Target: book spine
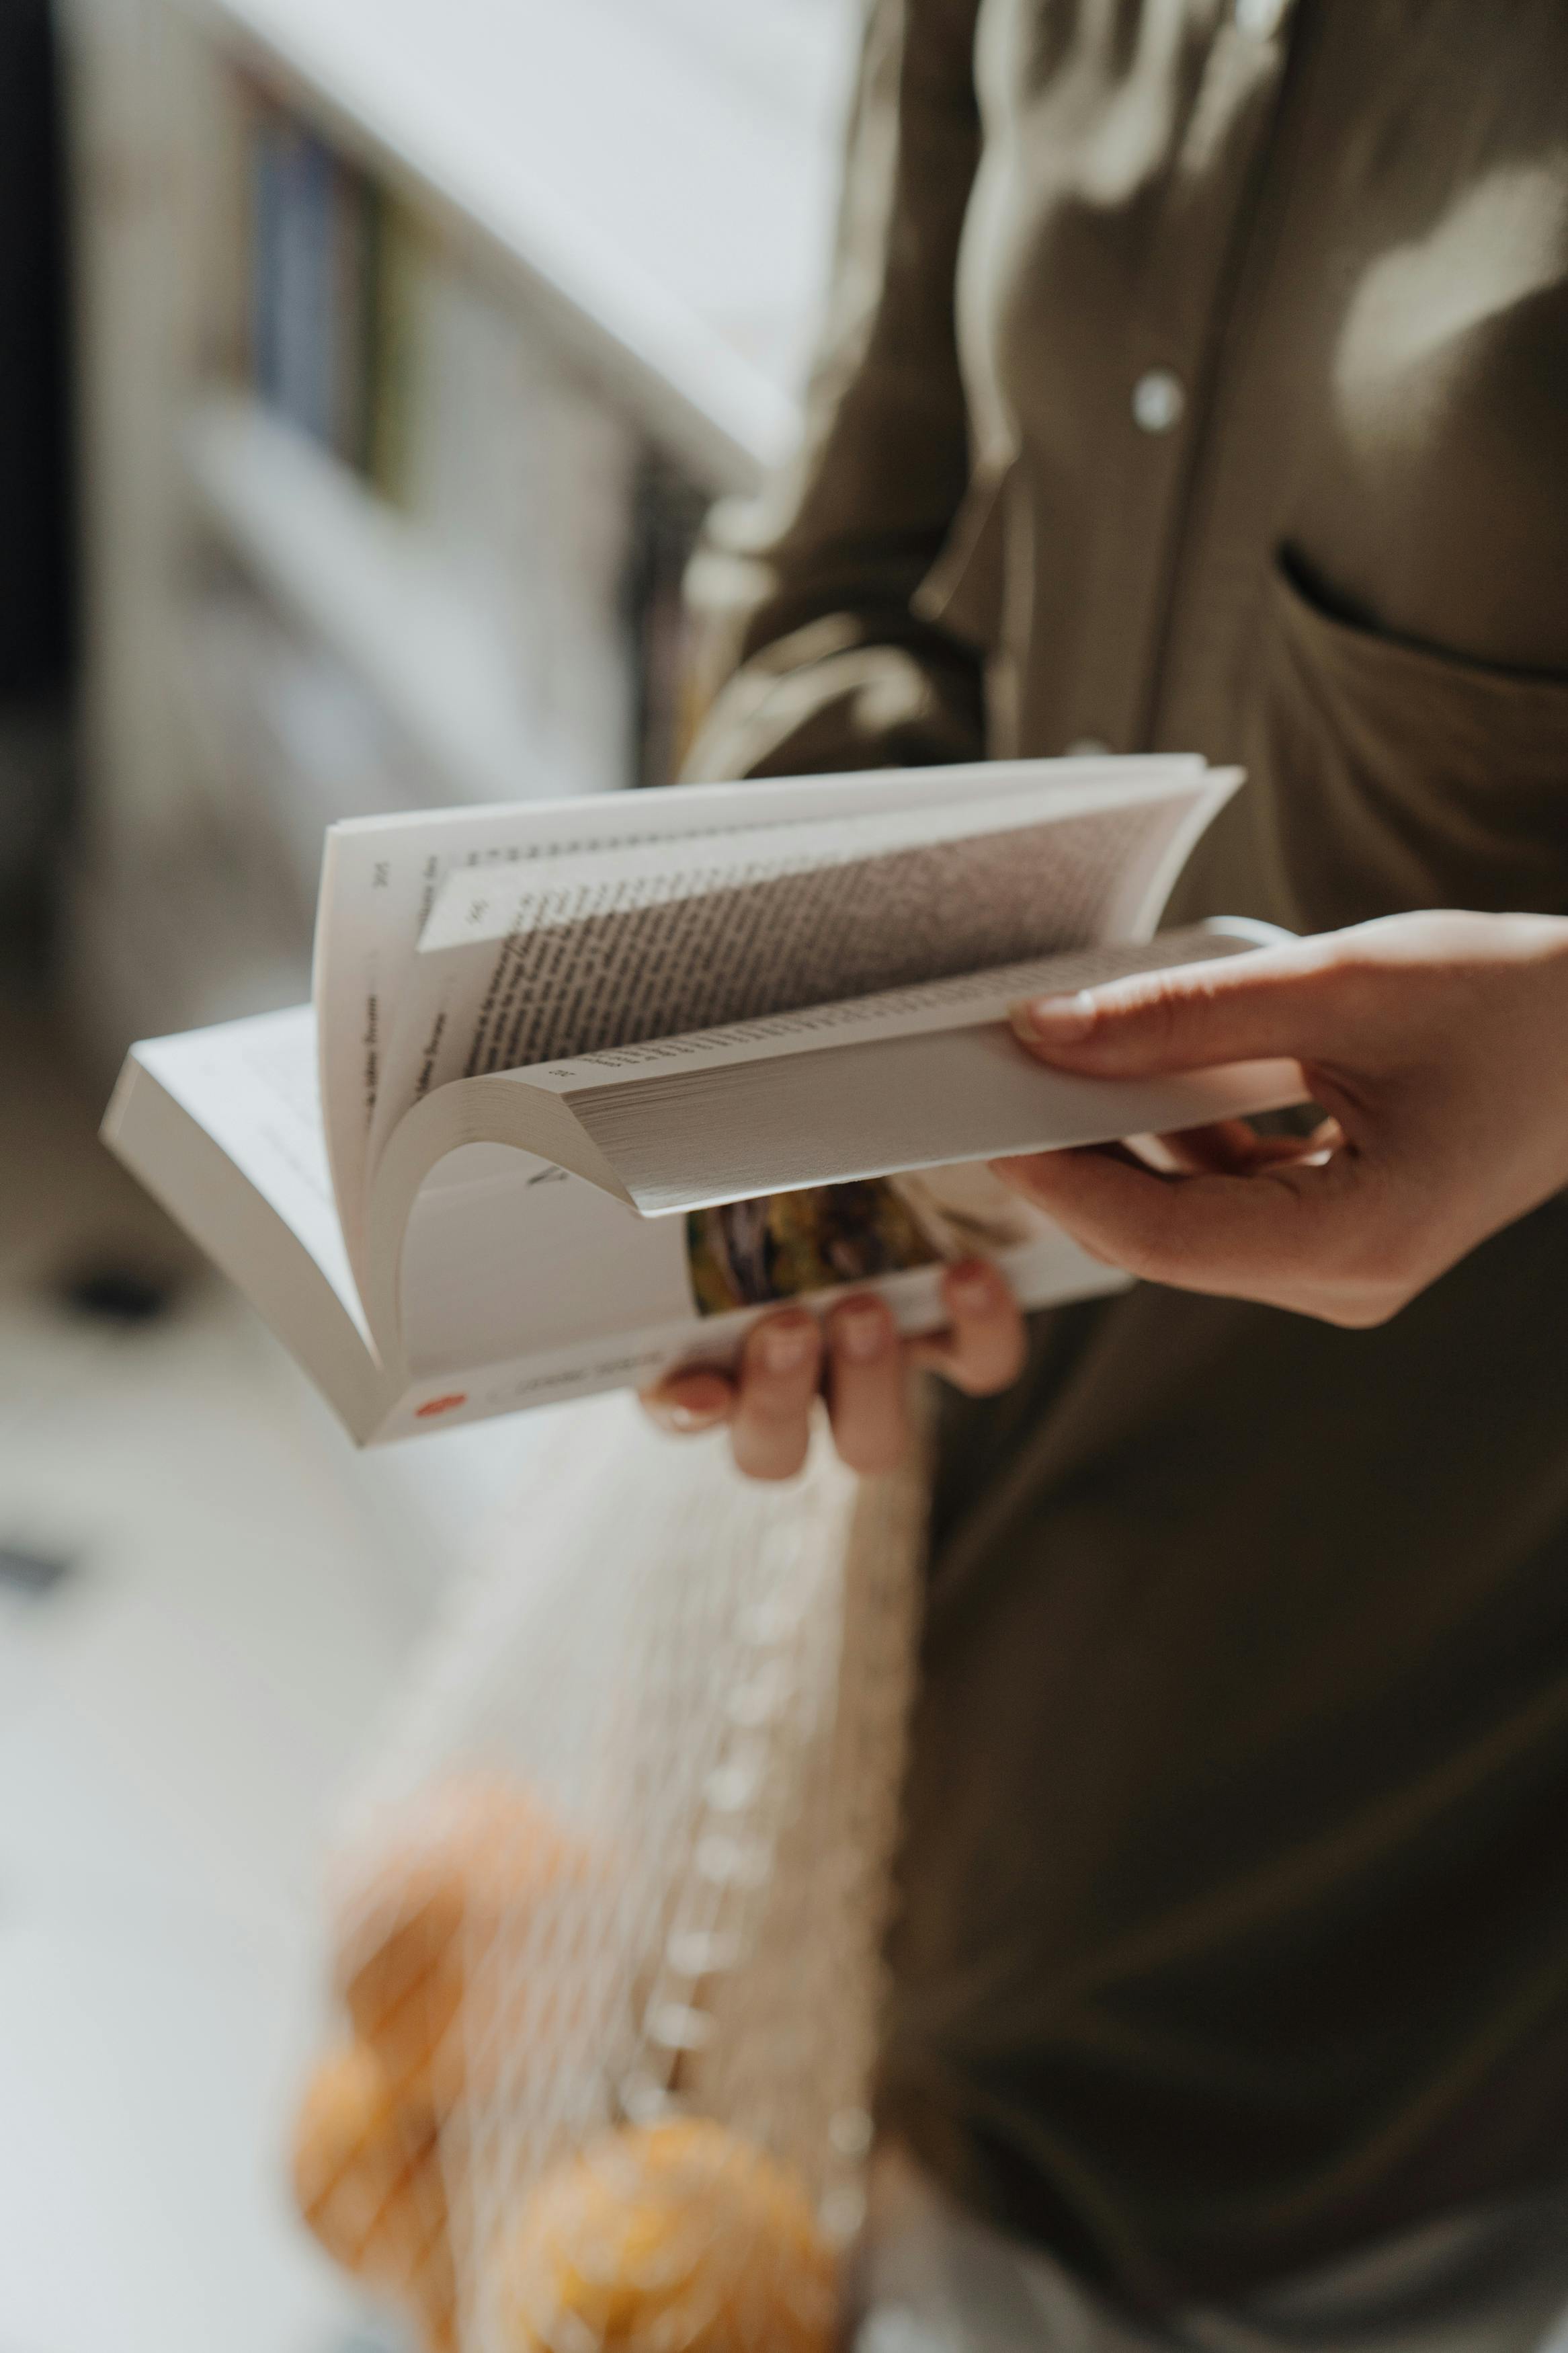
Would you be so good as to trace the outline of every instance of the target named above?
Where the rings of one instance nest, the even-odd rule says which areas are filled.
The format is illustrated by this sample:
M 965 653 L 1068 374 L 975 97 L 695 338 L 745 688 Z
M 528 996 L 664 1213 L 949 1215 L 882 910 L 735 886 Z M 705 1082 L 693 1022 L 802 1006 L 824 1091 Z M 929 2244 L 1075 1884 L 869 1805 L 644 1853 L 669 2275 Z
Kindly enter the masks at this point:
M 279 257 L 281 205 L 279 137 L 281 126 L 275 109 L 259 100 L 252 110 L 249 129 L 250 247 L 249 359 L 251 385 L 258 398 L 271 406 L 277 406 L 279 371 L 278 321 L 279 309 Z
M 302 429 L 309 430 L 312 370 L 309 238 L 304 216 L 307 200 L 303 134 L 285 117 L 279 121 L 274 143 L 273 182 L 275 227 L 273 244 L 274 308 L 274 368 L 270 390 L 279 415 Z
M 363 474 L 367 470 L 368 338 L 366 316 L 371 287 L 369 185 L 364 173 L 341 157 L 332 157 L 330 216 L 331 260 L 330 314 L 326 323 L 331 361 L 332 411 L 332 446 L 343 463 Z
M 299 142 L 297 215 L 300 387 L 297 422 L 326 449 L 336 448 L 339 366 L 337 291 L 337 164 L 331 150 L 310 133 L 300 132 Z
M 340 167 L 329 149 L 277 105 L 263 103 L 255 110 L 251 137 L 250 340 L 252 384 L 258 396 L 286 420 L 326 447 L 342 452 L 353 393 L 341 353 L 346 308 L 341 298 L 343 236 Z

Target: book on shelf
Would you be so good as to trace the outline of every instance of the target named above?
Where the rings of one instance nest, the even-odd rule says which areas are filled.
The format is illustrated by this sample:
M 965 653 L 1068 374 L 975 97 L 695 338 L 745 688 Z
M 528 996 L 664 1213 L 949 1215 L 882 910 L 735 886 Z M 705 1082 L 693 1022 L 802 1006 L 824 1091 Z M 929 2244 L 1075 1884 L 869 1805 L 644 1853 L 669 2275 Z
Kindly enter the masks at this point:
M 729 1362 L 755 1317 L 781 1297 L 820 1306 L 847 1283 L 879 1290 L 907 1333 L 939 1323 L 942 1263 L 983 1250 L 1004 1268 L 1026 1306 L 1095 1293 L 1122 1282 L 989 1174 L 992 1156 L 1172 1130 L 1300 1099 L 1294 1065 L 1248 1065 L 1143 1085 L 1043 1071 L 1013 1039 L 1005 1015 L 1020 996 L 1255 946 L 1261 928 L 1231 922 L 1156 936 L 1160 912 L 1190 848 L 1237 781 L 1190 756 L 987 765 L 694 787 L 360 820 L 331 830 L 321 873 L 312 1005 L 133 1048 L 104 1122 L 110 1145 L 254 1302 L 362 1442 L 382 1440 L 649 1378 L 679 1361 Z
M 563 791 L 669 782 L 689 732 L 679 587 L 705 502 L 699 492 L 561 354 L 547 333 L 447 236 L 266 93 L 247 84 L 244 111 L 249 153 L 250 388 L 271 411 L 355 471 L 371 491 L 414 520 L 440 555 L 474 631 L 492 638 L 516 678 L 520 720 Z
M 278 415 L 353 468 L 368 466 L 376 387 L 374 348 L 381 201 L 373 181 L 289 111 L 248 92 L 250 222 L 250 368 L 256 392 Z

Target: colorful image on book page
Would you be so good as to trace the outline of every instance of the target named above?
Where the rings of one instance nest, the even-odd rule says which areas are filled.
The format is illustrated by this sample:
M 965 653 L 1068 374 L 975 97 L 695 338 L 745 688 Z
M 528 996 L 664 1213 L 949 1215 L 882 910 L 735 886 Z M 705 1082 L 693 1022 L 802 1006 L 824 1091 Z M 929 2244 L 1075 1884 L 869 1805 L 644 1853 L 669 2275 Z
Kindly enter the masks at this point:
M 685 1222 L 692 1293 L 700 1314 L 719 1314 L 974 1255 L 996 1257 L 1037 1240 L 1047 1221 L 1006 1189 L 983 1163 L 939 1166 L 913 1175 L 783 1193 L 689 1213 Z
M 890 1182 L 878 1180 L 787 1192 L 689 1212 L 685 1221 L 692 1293 L 700 1314 L 719 1314 L 935 1263 L 947 1254 Z

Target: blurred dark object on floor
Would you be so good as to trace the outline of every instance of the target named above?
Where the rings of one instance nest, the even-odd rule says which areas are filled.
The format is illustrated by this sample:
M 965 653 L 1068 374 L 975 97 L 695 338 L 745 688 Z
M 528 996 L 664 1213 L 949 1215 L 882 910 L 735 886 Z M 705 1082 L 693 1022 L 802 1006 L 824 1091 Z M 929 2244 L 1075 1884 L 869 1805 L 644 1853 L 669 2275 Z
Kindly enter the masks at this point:
M 0 1543 L 0 1588 L 16 1592 L 29 1599 L 40 1599 L 50 1594 L 70 1573 L 72 1563 L 63 1556 L 41 1552 L 13 1544 Z
M 135 1266 L 107 1262 L 73 1272 L 60 1286 L 61 1302 L 75 1313 L 126 1327 L 143 1324 L 161 1319 L 174 1303 L 175 1285 L 162 1274 L 154 1274 Z
M 65 185 L 60 77 L 50 0 L 0 0 L 0 926 L 15 939 L 41 934 L 47 861 L 67 817 L 76 624 L 71 472 L 72 436 Z

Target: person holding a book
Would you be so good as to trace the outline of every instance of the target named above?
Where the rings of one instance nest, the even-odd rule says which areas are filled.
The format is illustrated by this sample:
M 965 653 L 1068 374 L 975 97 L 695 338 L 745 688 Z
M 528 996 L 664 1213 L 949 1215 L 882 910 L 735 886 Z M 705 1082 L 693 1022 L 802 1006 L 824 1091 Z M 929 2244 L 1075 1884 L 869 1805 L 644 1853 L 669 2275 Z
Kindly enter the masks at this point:
M 1086 1241 L 1158 1279 L 1019 1324 L 982 1269 L 955 1270 L 931 1500 L 929 1597 L 881 2094 L 881 2126 L 914 2167 L 920 2257 L 892 2296 L 933 2345 L 1539 2347 L 1568 2304 L 1568 1212 L 1563 1197 L 1563 917 L 1568 905 L 1568 14 L 1400 0 L 870 0 L 828 326 L 798 464 L 765 500 L 717 517 L 695 581 L 733 624 L 736 667 L 696 750 L 699 776 L 773 775 L 1081 749 L 1191 748 L 1248 771 L 1180 881 L 1167 920 L 1247 915 L 1330 940 L 1240 960 L 1234 973 L 1024 1019 L 1037 1051 L 1086 1071 L 1258 1050 L 1300 1055 L 1333 1127 L 1301 1145 L 1210 1134 L 1161 1173 L 1105 1155 L 1012 1172 Z M 759 1327 L 739 1388 L 665 1393 L 691 1422 L 731 1413 L 749 1467 L 786 1469 L 822 1375 L 816 1334 L 795 1312 Z M 868 1468 L 900 1444 L 891 1326 L 846 1303 L 828 1331 L 830 1399 Z
M 1022 1045 L 1048 1067 L 1091 1076 L 1140 1079 L 1268 1056 L 1295 1059 L 1326 1116 L 1302 1134 L 1263 1134 L 1237 1121 L 1163 1138 L 1153 1163 L 1127 1147 L 1058 1150 L 992 1164 L 1007 1183 L 1061 1223 L 1093 1255 L 1154 1282 L 1286 1308 L 1353 1329 L 1384 1323 L 1479 1243 L 1568 1187 L 1568 918 L 1430 911 L 1394 916 L 1214 965 L 1197 964 L 1017 1006 L 1013 1023 Z M 651 1409 L 676 1431 L 729 1422 L 741 1466 L 762 1477 L 789 1475 L 804 1460 L 818 1390 L 825 1386 L 835 1440 L 850 1467 L 875 1472 L 898 1460 L 907 1440 L 906 1370 L 924 1366 L 979 1396 L 1007 1388 L 1024 1361 L 1023 1322 L 991 1267 L 976 1260 L 947 1274 L 948 1330 L 900 1345 L 887 1310 L 868 1296 L 842 1301 L 822 1331 L 797 1312 L 757 1325 L 742 1376 L 734 1382 L 708 1370 L 674 1375 L 648 1397 Z

